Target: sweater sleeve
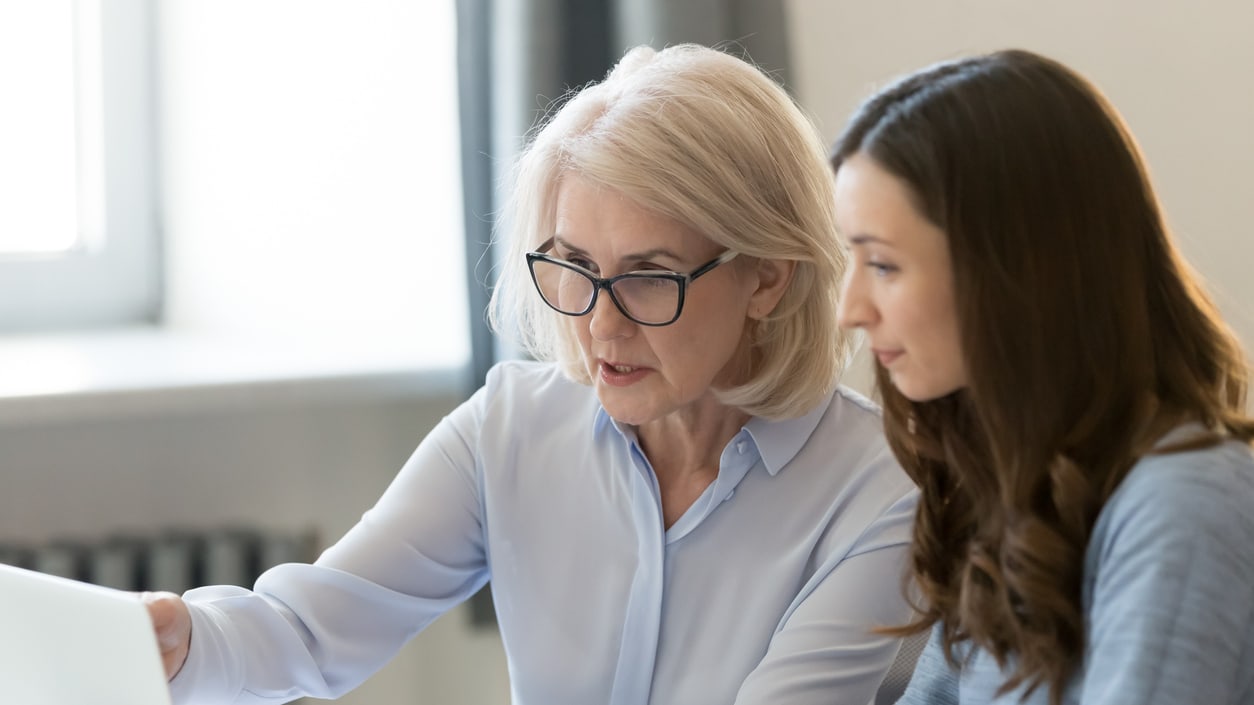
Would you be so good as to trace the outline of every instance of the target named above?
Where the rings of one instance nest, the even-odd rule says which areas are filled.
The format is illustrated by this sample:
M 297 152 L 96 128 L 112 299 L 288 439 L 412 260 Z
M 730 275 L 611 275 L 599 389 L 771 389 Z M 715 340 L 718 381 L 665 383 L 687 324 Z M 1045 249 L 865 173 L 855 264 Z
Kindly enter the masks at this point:
M 959 671 L 950 665 L 945 657 L 942 640 L 942 625 L 938 622 L 933 628 L 930 637 L 917 662 L 907 689 L 898 701 L 898 705 L 959 705 Z
M 1080 702 L 1084 705 L 1174 705 L 1238 703 L 1247 684 L 1240 682 L 1248 670 L 1250 629 L 1254 606 L 1248 594 L 1254 582 L 1254 518 L 1250 510 L 1254 494 L 1254 471 L 1247 448 L 1233 443 L 1201 451 L 1155 456 L 1141 462 L 1109 501 L 1094 529 L 1086 559 L 1087 646 Z

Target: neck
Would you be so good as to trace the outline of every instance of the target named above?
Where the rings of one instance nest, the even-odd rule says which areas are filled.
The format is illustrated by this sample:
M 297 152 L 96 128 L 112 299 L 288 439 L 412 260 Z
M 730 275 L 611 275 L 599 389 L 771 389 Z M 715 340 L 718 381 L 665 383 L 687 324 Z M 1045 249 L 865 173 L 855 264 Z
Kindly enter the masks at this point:
M 711 398 L 708 402 L 699 403 L 691 408 L 637 427 L 639 442 L 656 475 L 661 496 L 665 526 L 670 527 L 706 489 L 717 476 L 722 451 L 750 417 L 743 412 L 724 406 Z
M 743 412 L 711 400 L 636 427 L 642 450 L 654 466 L 698 467 L 712 464 L 717 467 L 723 448 L 738 433 L 750 416 Z

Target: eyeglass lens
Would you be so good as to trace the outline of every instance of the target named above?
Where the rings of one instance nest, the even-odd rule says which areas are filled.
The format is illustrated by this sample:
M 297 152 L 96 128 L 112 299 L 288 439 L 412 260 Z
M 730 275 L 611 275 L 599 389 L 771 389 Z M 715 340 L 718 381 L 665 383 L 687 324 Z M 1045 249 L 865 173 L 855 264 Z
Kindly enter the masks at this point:
M 633 274 L 616 280 L 610 286 L 614 298 L 630 317 L 641 323 L 652 324 L 669 322 L 675 318 L 678 310 L 681 284 L 673 278 Z M 595 291 L 594 282 L 584 273 L 574 268 L 544 260 L 535 260 L 532 266 L 538 288 L 548 304 L 559 311 L 572 315 L 579 315 L 589 311 Z

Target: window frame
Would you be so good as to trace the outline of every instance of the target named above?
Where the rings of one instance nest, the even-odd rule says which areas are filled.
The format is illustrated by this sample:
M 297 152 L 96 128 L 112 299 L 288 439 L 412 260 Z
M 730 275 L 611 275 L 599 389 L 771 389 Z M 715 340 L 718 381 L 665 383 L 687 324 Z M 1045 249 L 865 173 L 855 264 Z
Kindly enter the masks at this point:
M 157 322 L 161 311 L 158 186 L 158 139 L 155 85 L 155 10 L 153 0 L 75 0 L 76 129 L 78 137 L 80 245 L 68 252 L 51 255 L 25 255 L 0 257 L 0 333 L 24 333 L 108 327 Z M 98 72 L 85 71 L 92 53 L 99 55 Z

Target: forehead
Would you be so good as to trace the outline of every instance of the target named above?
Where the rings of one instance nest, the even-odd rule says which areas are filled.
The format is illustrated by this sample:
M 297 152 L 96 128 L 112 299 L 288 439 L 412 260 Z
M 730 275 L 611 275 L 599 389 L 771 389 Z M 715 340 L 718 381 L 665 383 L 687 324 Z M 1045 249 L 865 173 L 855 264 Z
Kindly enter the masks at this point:
M 837 172 L 835 185 L 836 217 L 841 237 L 847 241 L 853 241 L 859 238 L 879 240 L 886 244 L 905 246 L 916 240 L 937 240 L 943 245 L 945 241 L 945 233 L 922 214 L 913 192 L 905 182 L 885 169 L 865 154 L 859 153 L 846 160 Z
M 595 249 L 609 250 L 614 256 L 640 250 L 664 249 L 681 256 L 691 253 L 705 253 L 718 247 L 699 232 L 672 218 L 645 207 L 618 191 L 577 177 L 566 177 L 558 186 L 555 208 L 555 235 L 567 243 L 591 251 Z

